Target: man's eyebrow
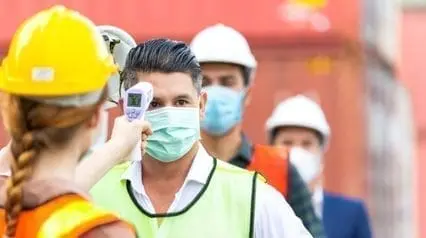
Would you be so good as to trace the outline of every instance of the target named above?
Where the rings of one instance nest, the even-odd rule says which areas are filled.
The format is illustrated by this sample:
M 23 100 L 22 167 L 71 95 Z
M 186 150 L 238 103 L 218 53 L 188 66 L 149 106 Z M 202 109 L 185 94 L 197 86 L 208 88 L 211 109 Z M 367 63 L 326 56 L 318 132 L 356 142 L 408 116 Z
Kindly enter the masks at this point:
M 156 97 L 154 96 L 152 100 L 153 101 L 162 101 L 162 99 L 158 97 Z
M 235 79 L 235 76 L 233 75 L 223 75 L 219 77 L 221 80 Z
M 177 96 L 176 95 L 175 99 L 189 99 L 192 97 L 188 94 L 181 94 Z

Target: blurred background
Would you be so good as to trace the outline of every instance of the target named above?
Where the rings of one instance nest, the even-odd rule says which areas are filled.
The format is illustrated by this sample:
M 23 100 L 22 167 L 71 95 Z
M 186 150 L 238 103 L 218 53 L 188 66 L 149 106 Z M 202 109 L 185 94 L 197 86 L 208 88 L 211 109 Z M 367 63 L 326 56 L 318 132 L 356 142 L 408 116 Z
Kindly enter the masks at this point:
M 372 220 L 375 237 L 426 237 L 426 163 L 424 159 L 426 155 L 426 63 L 426 0 L 255 0 L 122 0 L 118 1 L 106 0 L 0 0 L 0 60 L 7 52 L 9 43 L 14 32 L 22 21 L 39 10 L 60 3 L 75 9 L 92 18 L 96 24 L 109 24 L 117 26 L 129 32 L 139 41 L 157 37 L 167 37 L 189 42 L 196 33 L 205 27 L 219 22 L 232 26 L 247 37 L 259 63 L 255 81 L 253 100 L 246 114 L 246 131 L 255 142 L 266 143 L 264 122 L 279 101 L 299 93 L 306 94 L 318 101 L 324 109 L 332 128 L 331 146 L 326 157 L 326 186 L 329 190 L 361 198 L 367 203 Z M 0 129 L 0 145 L 5 145 L 8 138 L 3 129 Z M 110 113 L 111 126 L 113 117 L 119 114 L 117 110 Z

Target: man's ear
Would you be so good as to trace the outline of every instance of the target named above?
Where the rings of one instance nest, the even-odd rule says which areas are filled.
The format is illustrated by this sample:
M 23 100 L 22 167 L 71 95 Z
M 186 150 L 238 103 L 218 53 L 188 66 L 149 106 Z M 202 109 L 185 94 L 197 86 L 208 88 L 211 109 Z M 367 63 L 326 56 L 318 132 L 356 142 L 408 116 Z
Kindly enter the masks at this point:
M 248 86 L 246 90 L 245 96 L 244 99 L 244 105 L 245 107 L 249 106 L 251 102 L 252 90 L 252 86 Z
M 206 105 L 208 98 L 208 96 L 206 92 L 205 91 L 201 91 L 200 95 L 199 106 L 200 120 L 203 120 L 205 116 Z

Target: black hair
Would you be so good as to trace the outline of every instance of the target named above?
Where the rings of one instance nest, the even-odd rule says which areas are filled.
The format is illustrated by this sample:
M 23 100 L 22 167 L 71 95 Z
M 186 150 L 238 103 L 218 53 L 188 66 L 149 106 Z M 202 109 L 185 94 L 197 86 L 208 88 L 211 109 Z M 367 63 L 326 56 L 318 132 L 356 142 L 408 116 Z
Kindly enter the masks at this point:
M 121 74 L 121 78 L 122 84 L 126 90 L 138 83 L 137 74 L 138 72 L 149 73 L 159 72 L 160 73 L 171 73 L 178 72 L 190 74 L 194 86 L 199 93 L 201 91 L 202 79 L 201 68 L 195 56 L 190 49 L 184 42 L 162 38 L 160 39 L 153 39 L 138 45 L 129 51 L 126 61 L 125 66 Z
M 250 86 L 251 82 L 252 78 L 251 80 L 251 75 L 253 70 L 254 69 L 250 68 L 244 66 L 240 66 L 244 81 L 244 85 L 247 87 Z

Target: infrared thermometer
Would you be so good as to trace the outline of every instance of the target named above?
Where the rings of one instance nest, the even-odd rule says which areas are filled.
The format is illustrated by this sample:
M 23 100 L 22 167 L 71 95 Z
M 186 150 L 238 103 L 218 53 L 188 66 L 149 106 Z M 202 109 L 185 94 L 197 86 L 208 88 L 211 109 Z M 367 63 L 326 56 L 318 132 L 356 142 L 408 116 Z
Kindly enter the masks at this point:
M 144 115 L 150 104 L 153 98 L 153 88 L 151 84 L 147 82 L 140 82 L 129 89 L 125 92 L 124 101 L 124 112 L 128 120 L 132 121 L 136 119 L 144 119 Z
M 123 99 L 123 103 L 124 113 L 129 122 L 138 119 L 144 119 L 144 115 L 150 104 L 153 98 L 153 88 L 151 84 L 146 82 L 140 82 L 132 87 L 126 91 Z M 140 152 L 141 142 L 139 141 L 135 148 L 132 151 L 130 155 L 133 161 L 141 161 L 142 157 Z

